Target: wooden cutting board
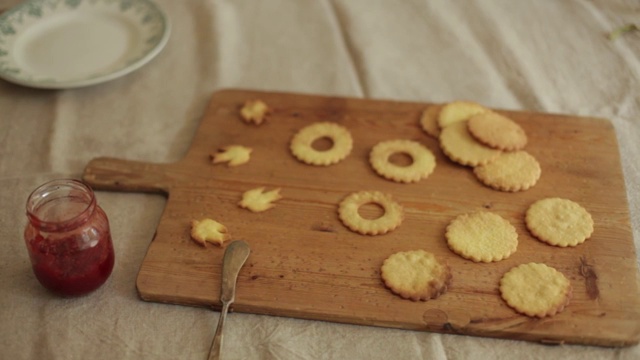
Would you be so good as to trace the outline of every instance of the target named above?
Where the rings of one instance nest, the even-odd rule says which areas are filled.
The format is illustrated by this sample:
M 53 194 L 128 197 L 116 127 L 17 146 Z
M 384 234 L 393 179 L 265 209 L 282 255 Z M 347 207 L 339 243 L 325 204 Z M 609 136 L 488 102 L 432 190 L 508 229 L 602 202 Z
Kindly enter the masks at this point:
M 85 167 L 84 180 L 97 189 L 167 193 L 168 201 L 137 278 L 137 288 L 143 300 L 188 305 L 220 307 L 219 294 L 223 249 L 213 246 L 203 248 L 189 239 L 190 220 L 210 217 L 226 225 L 234 239 L 245 239 L 253 250 L 239 277 L 234 311 L 384 327 L 556 343 L 573 343 L 623 347 L 640 342 L 640 300 L 637 263 L 617 142 L 611 122 L 600 119 L 522 112 L 498 111 L 517 121 L 529 135 L 527 150 L 539 160 L 543 171 L 539 183 L 528 191 L 513 193 L 497 192 L 478 183 L 470 169 L 450 162 L 439 149 L 437 140 L 425 135 L 418 125 L 419 115 L 429 104 L 234 90 L 215 92 L 186 157 L 175 164 L 146 163 L 110 158 L 96 158 Z M 501 276 L 513 266 L 533 261 L 546 263 L 564 273 L 573 285 L 573 299 L 565 311 L 551 318 L 537 319 L 517 314 L 499 297 L 498 284 Z M 508 259 L 495 263 L 481 264 L 462 259 L 447 248 L 444 237 L 445 226 L 458 215 L 478 210 L 491 211 L 509 220 L 519 232 L 519 250 Z M 453 282 L 447 293 L 436 300 L 421 302 L 404 300 L 384 288 L 378 272 L 384 259 L 395 252 L 423 248 L 445 259 L 452 268 Z M 559 196 L 573 200 L 586 207 L 595 220 L 595 231 L 588 241 L 574 248 L 555 248 L 533 239 L 522 222 L 528 205 L 541 198 Z M 370 148 L 380 141 L 397 138 L 418 140 L 436 154 L 437 168 L 429 178 L 414 184 L 401 184 L 384 180 L 373 172 L 367 161 Z M 349 231 L 337 218 L 337 204 L 349 193 L 361 190 L 376 190 L 390 193 L 405 209 L 405 220 L 399 228 L 383 236 L 364 236 Z M 340 123 L 351 130 L 355 148 L 347 159 L 328 168 L 304 165 L 292 157 L 287 146 L 292 136 L 302 127 L 321 120 Z M 237 206 L 243 192 L 262 185 L 269 189 L 279 187 L 284 198 L 273 209 L 262 213 L 252 213 Z M 253 147 L 250 163 L 236 167 L 211 164 L 209 156 L 222 146 L 236 144 Z M 265 100 L 275 111 L 261 127 L 242 122 L 237 113 L 244 100 L 257 98 Z

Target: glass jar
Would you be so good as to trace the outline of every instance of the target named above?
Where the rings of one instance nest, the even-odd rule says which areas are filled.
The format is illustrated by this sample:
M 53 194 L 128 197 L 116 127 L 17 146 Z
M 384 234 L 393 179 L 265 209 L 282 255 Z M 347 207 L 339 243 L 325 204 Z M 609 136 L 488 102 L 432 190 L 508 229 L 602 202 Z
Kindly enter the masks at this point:
M 79 181 L 71 179 L 61 179 L 47 182 L 33 191 L 27 200 L 26 209 L 28 221 L 24 233 L 24 237 L 35 276 L 44 287 L 61 296 L 77 296 L 86 294 L 100 287 L 110 276 L 114 263 L 114 253 L 107 215 L 98 204 L 91 188 Z

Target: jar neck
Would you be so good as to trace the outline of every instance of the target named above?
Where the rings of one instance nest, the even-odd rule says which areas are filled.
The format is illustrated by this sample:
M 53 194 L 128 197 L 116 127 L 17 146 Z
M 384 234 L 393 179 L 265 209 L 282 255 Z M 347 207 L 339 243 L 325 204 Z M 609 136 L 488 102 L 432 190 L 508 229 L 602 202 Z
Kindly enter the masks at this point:
M 42 231 L 51 232 L 63 232 L 72 230 L 87 222 L 94 212 L 96 207 L 96 200 L 92 189 L 80 181 L 71 179 L 61 179 L 48 182 L 35 189 L 30 195 L 27 201 L 26 208 L 27 216 L 31 225 Z

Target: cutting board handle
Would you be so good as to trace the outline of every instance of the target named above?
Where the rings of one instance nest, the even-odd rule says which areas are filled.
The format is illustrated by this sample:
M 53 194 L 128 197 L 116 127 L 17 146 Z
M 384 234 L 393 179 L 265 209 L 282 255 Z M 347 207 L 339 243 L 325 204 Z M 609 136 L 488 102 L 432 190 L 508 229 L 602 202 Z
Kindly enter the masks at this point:
M 110 190 L 140 192 L 161 193 L 168 194 L 170 181 L 167 175 L 166 169 L 167 165 L 150 163 L 105 157 L 100 157 L 90 161 L 85 168 L 83 176 L 83 180 L 89 185 L 95 189 L 100 190 Z

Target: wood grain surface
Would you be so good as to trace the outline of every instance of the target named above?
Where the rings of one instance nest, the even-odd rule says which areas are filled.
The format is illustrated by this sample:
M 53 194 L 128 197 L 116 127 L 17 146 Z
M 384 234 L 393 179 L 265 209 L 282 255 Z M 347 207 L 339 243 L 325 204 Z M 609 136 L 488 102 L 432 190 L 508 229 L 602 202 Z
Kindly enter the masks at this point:
M 248 241 L 253 252 L 239 275 L 235 311 L 240 312 L 427 331 L 556 343 L 572 343 L 608 346 L 627 346 L 640 341 L 640 299 L 637 262 L 615 132 L 608 120 L 570 116 L 495 110 L 516 120 L 530 136 L 527 150 L 539 160 L 543 176 L 535 187 L 520 193 L 502 193 L 479 184 L 470 168 L 451 163 L 440 151 L 437 140 L 426 135 L 418 125 L 419 115 L 429 104 L 234 90 L 215 92 L 187 155 L 178 163 L 156 164 L 109 158 L 96 158 L 87 165 L 83 179 L 97 190 L 160 192 L 168 195 L 168 202 L 137 277 L 137 287 L 142 300 L 219 308 L 221 266 L 224 249 L 213 246 L 204 248 L 189 239 L 190 220 L 210 217 L 226 225 L 233 238 Z M 501 276 L 513 266 L 533 261 L 546 263 L 564 273 L 573 285 L 573 298 L 565 311 L 551 318 L 537 319 L 517 314 L 499 297 L 498 284 Z M 519 232 L 519 250 L 505 261 L 486 264 L 466 260 L 449 251 L 444 238 L 445 226 L 459 214 L 480 210 L 493 212 L 509 220 Z M 422 248 L 444 259 L 452 268 L 453 280 L 448 292 L 436 300 L 417 302 L 402 299 L 385 288 L 378 272 L 384 259 L 395 252 Z M 538 199 L 560 196 L 578 202 L 592 214 L 596 228 L 591 238 L 575 248 L 559 248 L 543 244 L 530 235 L 523 222 L 526 207 Z M 386 235 L 364 236 L 349 231 L 337 218 L 337 204 L 351 192 L 374 189 L 391 194 L 405 209 L 403 225 Z M 429 178 L 413 184 L 394 183 L 377 176 L 368 164 L 368 152 L 378 142 L 391 139 L 411 139 L 423 143 L 436 155 L 437 167 Z M 318 120 L 344 124 L 352 133 L 355 148 L 343 162 L 327 167 L 308 166 L 294 159 L 288 148 L 291 137 L 301 128 Z M 283 198 L 274 209 L 254 214 L 236 205 L 244 191 L 257 187 L 280 188 Z M 240 144 L 254 148 L 249 164 L 236 167 L 211 164 L 209 156 L 224 145 Z M 246 124 L 237 115 L 244 100 L 263 98 L 275 111 L 262 126 Z

